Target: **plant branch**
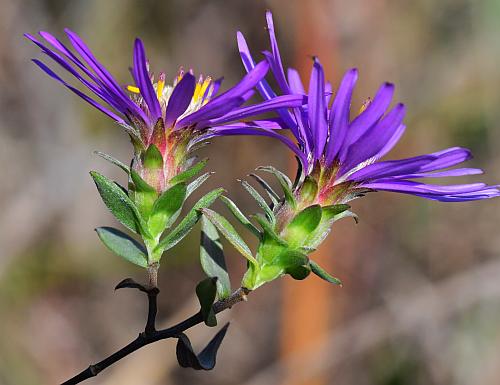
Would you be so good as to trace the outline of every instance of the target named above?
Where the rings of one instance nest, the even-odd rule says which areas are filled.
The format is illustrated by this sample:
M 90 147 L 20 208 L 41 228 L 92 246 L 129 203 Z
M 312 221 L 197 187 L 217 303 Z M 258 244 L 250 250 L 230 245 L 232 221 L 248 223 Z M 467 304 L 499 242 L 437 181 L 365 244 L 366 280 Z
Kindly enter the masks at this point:
M 149 344 L 162 340 L 170 338 L 176 338 L 179 334 L 196 325 L 203 323 L 203 318 L 200 312 L 169 328 L 160 330 L 156 330 L 154 325 L 156 316 L 157 306 L 156 299 L 159 291 L 152 289 L 147 292 L 149 302 L 148 319 L 145 331 L 139 334 L 137 338 L 122 348 L 96 364 L 91 365 L 86 369 L 70 379 L 61 384 L 64 385 L 75 385 L 95 376 L 108 367 L 134 352 Z M 223 300 L 216 302 L 213 307 L 216 314 L 230 308 L 241 301 L 245 301 L 250 291 L 244 288 L 239 288 L 229 297 Z M 154 292 L 156 294 L 149 294 Z
M 156 287 L 147 290 L 148 302 L 148 313 L 147 322 L 145 328 L 145 334 L 148 335 L 154 333 L 156 330 L 155 324 L 157 312 L 157 297 L 159 293 L 159 289 Z

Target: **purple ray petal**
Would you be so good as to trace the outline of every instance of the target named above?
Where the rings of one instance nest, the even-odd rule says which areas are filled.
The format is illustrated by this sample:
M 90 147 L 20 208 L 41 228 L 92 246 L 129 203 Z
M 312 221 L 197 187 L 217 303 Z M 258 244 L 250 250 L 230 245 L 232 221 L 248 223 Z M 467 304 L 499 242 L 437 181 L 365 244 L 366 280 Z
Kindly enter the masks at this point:
M 50 69 L 42 62 L 36 59 L 33 59 L 33 62 L 41 68 L 45 72 L 54 79 L 61 83 L 80 97 L 96 108 L 110 117 L 116 121 L 121 124 L 127 124 L 123 119 L 95 101 L 87 95 L 67 83 Z
M 349 113 L 353 90 L 357 80 L 358 72 L 355 68 L 346 72 L 339 87 L 331 109 L 329 125 L 328 129 L 330 134 L 326 155 L 326 160 L 327 164 L 331 164 L 343 147 L 345 138 L 346 137 L 349 125 Z
M 428 178 L 452 177 L 483 174 L 483 170 L 475 168 L 459 168 L 457 169 L 449 170 L 437 172 L 432 172 L 416 173 L 399 175 L 394 178 L 403 179 Z
M 134 64 L 133 71 L 136 84 L 139 88 L 142 96 L 147 104 L 153 122 L 156 122 L 157 119 L 161 117 L 161 108 L 150 78 L 147 67 L 147 61 L 144 46 L 140 39 L 135 39 L 133 59 Z
M 147 118 L 143 111 L 134 103 L 133 103 L 106 68 L 98 61 L 84 42 L 77 34 L 66 28 L 65 31 L 73 47 L 85 61 L 88 65 L 114 94 L 119 97 L 122 102 L 128 104 L 130 110 L 136 115 L 147 121 Z
M 374 156 L 377 159 L 379 159 L 386 155 L 387 153 L 391 151 L 394 146 L 398 143 L 404 133 L 407 127 L 403 124 L 401 124 L 396 130 L 393 135 L 388 141 L 384 147 Z
M 347 137 L 345 141 L 345 148 L 354 143 L 382 117 L 390 105 L 394 91 L 394 85 L 390 83 L 384 83 L 380 88 L 372 101 L 368 106 L 365 111 L 356 117 L 351 123 Z M 346 154 L 344 153 L 340 158 L 344 158 Z
M 238 46 L 243 64 L 247 72 L 251 71 L 255 66 L 255 62 L 252 57 L 245 39 L 241 32 L 237 32 L 237 38 Z M 267 100 L 274 98 L 276 95 L 266 80 L 262 79 L 257 85 L 257 89 L 263 98 Z M 277 109 L 277 113 L 281 116 L 287 126 L 294 130 L 293 127 L 296 125 L 292 116 L 290 112 L 286 109 Z
M 237 41 L 240 54 L 243 64 L 247 73 L 251 71 L 255 66 L 255 62 L 252 57 L 245 39 L 242 33 L 238 31 L 237 34 Z M 267 81 L 263 79 L 257 86 L 257 90 L 258 89 L 262 97 L 266 100 L 270 99 L 276 96 L 275 92 L 271 88 Z
M 190 105 L 196 86 L 196 79 L 191 73 L 187 72 L 177 84 L 174 89 L 168 101 L 168 104 L 166 108 L 165 119 L 165 126 L 171 128 L 178 117 L 182 115 Z
M 290 90 L 287 83 L 279 50 L 275 34 L 273 18 L 271 11 L 267 10 L 266 13 L 267 26 L 271 45 L 271 55 L 266 55 L 271 65 L 271 69 L 277 81 L 278 85 L 285 94 L 289 94 Z
M 333 95 L 333 87 L 331 83 L 332 82 L 327 81 L 325 84 L 325 102 L 327 109 L 330 104 L 331 99 Z
M 107 89 L 105 85 L 96 78 L 92 76 L 91 80 L 95 79 L 97 80 L 93 82 L 86 79 L 77 71 L 71 66 L 67 60 L 57 53 L 49 49 L 39 42 L 31 35 L 24 35 L 31 40 L 41 48 L 43 52 L 72 75 L 105 102 L 124 115 L 131 110 L 128 107 L 129 103 L 124 103 L 111 92 Z
M 345 162 L 342 166 L 341 172 L 342 174 L 379 153 L 391 139 L 400 126 L 404 117 L 405 109 L 403 104 L 398 104 L 382 119 L 363 136 L 358 141 L 351 145 L 347 154 Z
M 296 146 L 294 142 L 287 137 L 279 134 L 274 131 L 270 130 L 264 130 L 257 126 L 253 127 L 244 123 L 234 124 L 236 125 L 215 127 L 209 130 L 213 133 L 213 136 L 220 136 L 243 135 L 265 136 L 278 139 L 293 151 L 300 160 L 304 167 L 308 166 L 307 165 L 307 158 L 300 149 Z
M 430 155 L 424 155 L 406 159 L 385 161 L 369 165 L 354 173 L 348 177 L 348 180 L 360 182 L 383 178 L 392 177 L 404 174 L 413 173 L 419 171 L 421 167 L 431 162 L 437 158 Z
M 320 159 L 323 153 L 328 132 L 326 116 L 325 91 L 324 87 L 325 85 L 324 72 L 319 60 L 315 58 L 311 74 L 309 86 L 308 114 L 309 124 L 312 130 L 314 138 L 314 155 L 315 159 Z
M 422 172 L 434 171 L 445 168 L 454 166 L 472 158 L 472 155 L 469 149 L 458 147 L 453 147 L 440 151 L 430 154 L 437 156 L 437 160 L 422 168 Z
M 382 179 L 375 182 L 367 183 L 361 185 L 364 187 L 376 190 L 392 191 L 413 194 L 411 193 L 419 194 L 417 193 L 426 194 L 439 194 L 443 195 L 469 193 L 476 192 L 485 189 L 487 186 L 483 183 L 479 183 L 455 185 L 433 185 L 427 184 L 404 180 L 395 180 L 387 178 L 389 179 Z
M 284 95 L 282 96 L 278 96 L 270 100 L 257 104 L 237 109 L 230 112 L 222 117 L 210 120 L 209 124 L 216 125 L 245 118 L 284 107 L 287 108 L 298 107 L 305 103 L 307 100 L 305 96 L 297 95 Z
M 303 85 L 297 70 L 296 70 L 292 68 L 288 68 L 287 72 L 288 76 L 288 80 L 290 89 L 293 93 L 300 94 L 306 94 L 305 89 Z
M 423 198 L 444 202 L 463 202 L 479 200 L 488 199 L 500 196 L 500 191 L 492 189 L 483 190 L 473 193 L 446 195 L 421 194 L 411 194 Z

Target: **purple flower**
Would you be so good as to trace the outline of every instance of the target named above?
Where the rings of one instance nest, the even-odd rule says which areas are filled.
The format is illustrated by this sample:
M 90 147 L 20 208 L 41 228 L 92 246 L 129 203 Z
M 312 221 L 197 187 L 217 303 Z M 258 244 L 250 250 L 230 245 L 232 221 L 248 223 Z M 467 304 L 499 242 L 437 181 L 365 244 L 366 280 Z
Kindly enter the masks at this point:
M 356 68 L 346 72 L 335 94 L 333 102 L 329 105 L 333 93 L 330 84 L 325 81 L 323 68 L 318 59 L 314 58 L 307 96 L 307 104 L 289 109 L 278 109 L 281 126 L 290 130 L 296 140 L 296 144 L 277 130 L 264 130 L 255 128 L 251 130 L 235 129 L 234 134 L 254 134 L 275 137 L 288 146 L 297 156 L 303 168 L 302 181 L 307 177 L 314 179 L 318 186 L 315 202 L 323 204 L 344 203 L 368 191 L 379 190 L 398 192 L 441 201 L 466 201 L 483 199 L 500 196 L 498 186 L 489 186 L 482 183 L 447 185 L 429 184 L 413 181 L 417 179 L 480 174 L 482 170 L 474 168 L 450 168 L 471 158 L 469 149 L 455 147 L 432 153 L 405 159 L 380 161 L 398 142 L 406 128 L 404 124 L 405 107 L 402 103 L 390 108 L 395 86 L 387 82 L 382 85 L 373 99 L 366 102 L 355 119 L 350 119 L 351 98 L 358 74 Z M 273 75 L 283 95 L 306 95 L 305 89 L 296 70 L 289 68 L 286 77 L 275 36 L 272 14 L 268 11 L 266 15 L 272 52 L 264 52 Z M 242 33 L 238 33 L 238 43 L 243 64 L 248 73 L 257 68 Z M 264 79 L 256 86 L 262 97 L 269 102 L 278 97 Z
M 162 191 L 166 188 L 170 179 L 186 169 L 190 162 L 189 153 L 197 145 L 215 134 L 206 130 L 215 124 L 222 131 L 220 126 L 281 107 L 291 107 L 301 105 L 304 98 L 300 95 L 286 95 L 252 106 L 241 107 L 254 93 L 253 89 L 268 72 L 269 64 L 264 60 L 257 64 L 239 83 L 222 93 L 218 94 L 221 80 L 214 81 L 209 77 L 196 79 L 191 71 L 185 72 L 181 69 L 171 85 L 166 84 L 164 72 L 155 77 L 150 71 L 143 43 L 139 38 L 135 40 L 133 54 L 133 66 L 131 70 L 133 84 L 125 87 L 119 84 L 107 69 L 100 63 L 82 39 L 71 30 L 65 30 L 73 51 L 50 33 L 39 32 L 44 41 L 29 34 L 24 35 L 39 47 L 50 58 L 85 87 L 88 92 L 83 92 L 72 84 L 65 81 L 43 62 L 37 59 L 33 60 L 42 70 L 90 104 L 123 126 L 132 139 L 136 152 L 134 166 L 147 181 Z M 149 178 L 142 164 L 144 154 L 151 145 L 156 146 L 163 158 L 164 170 L 153 177 Z M 245 125 L 266 129 L 279 129 L 278 121 L 257 121 Z M 162 180 L 158 180 L 158 175 L 162 175 Z

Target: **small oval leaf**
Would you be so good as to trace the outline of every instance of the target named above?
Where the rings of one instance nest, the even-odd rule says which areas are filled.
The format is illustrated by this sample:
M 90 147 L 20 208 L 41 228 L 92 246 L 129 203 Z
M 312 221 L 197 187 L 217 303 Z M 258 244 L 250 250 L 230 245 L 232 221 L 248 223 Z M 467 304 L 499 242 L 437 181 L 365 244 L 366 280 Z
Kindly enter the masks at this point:
M 154 255 L 161 255 L 161 253 L 173 247 L 185 237 L 199 220 L 202 214 L 200 210 L 209 206 L 221 195 L 226 191 L 222 188 L 217 189 L 213 190 L 202 197 L 193 207 L 177 226 L 168 234 L 160 242 L 154 251 Z
M 109 227 L 101 227 L 96 229 L 97 234 L 103 243 L 112 251 L 126 260 L 142 267 L 147 267 L 148 263 L 147 252 L 141 244 L 124 233 L 116 229 Z
M 286 227 L 283 233 L 283 238 L 287 240 L 292 247 L 301 247 L 306 239 L 313 233 L 320 223 L 322 216 L 322 209 L 320 205 L 312 205 L 299 212 Z
M 134 204 L 124 191 L 115 183 L 97 172 L 93 171 L 90 173 L 105 204 L 118 221 L 119 221 L 126 227 L 132 231 L 140 234 L 140 215 Z
M 154 202 L 151 214 L 148 221 L 148 225 L 151 233 L 155 236 L 160 234 L 176 220 L 176 215 L 182 207 L 186 197 L 187 188 L 185 183 L 179 183 L 162 193 L 158 199 Z

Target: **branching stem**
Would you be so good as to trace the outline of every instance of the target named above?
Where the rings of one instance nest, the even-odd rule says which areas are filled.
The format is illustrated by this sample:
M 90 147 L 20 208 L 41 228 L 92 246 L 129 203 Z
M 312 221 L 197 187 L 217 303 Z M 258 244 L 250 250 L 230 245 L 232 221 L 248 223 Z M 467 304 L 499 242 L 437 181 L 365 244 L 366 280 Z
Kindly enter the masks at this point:
M 91 365 L 86 369 L 65 382 L 61 385 L 75 385 L 95 376 L 108 367 L 134 352 L 149 344 L 162 340 L 170 338 L 176 338 L 179 334 L 196 325 L 203 323 L 203 318 L 200 312 L 169 328 L 156 331 L 155 324 L 157 309 L 157 297 L 159 290 L 155 287 L 147 289 L 148 300 L 149 304 L 148 309 L 148 318 L 144 332 L 140 333 L 136 339 L 98 363 Z M 213 306 L 216 314 L 230 308 L 241 301 L 245 301 L 250 291 L 244 288 L 239 288 L 229 297 L 221 301 L 216 302 Z

